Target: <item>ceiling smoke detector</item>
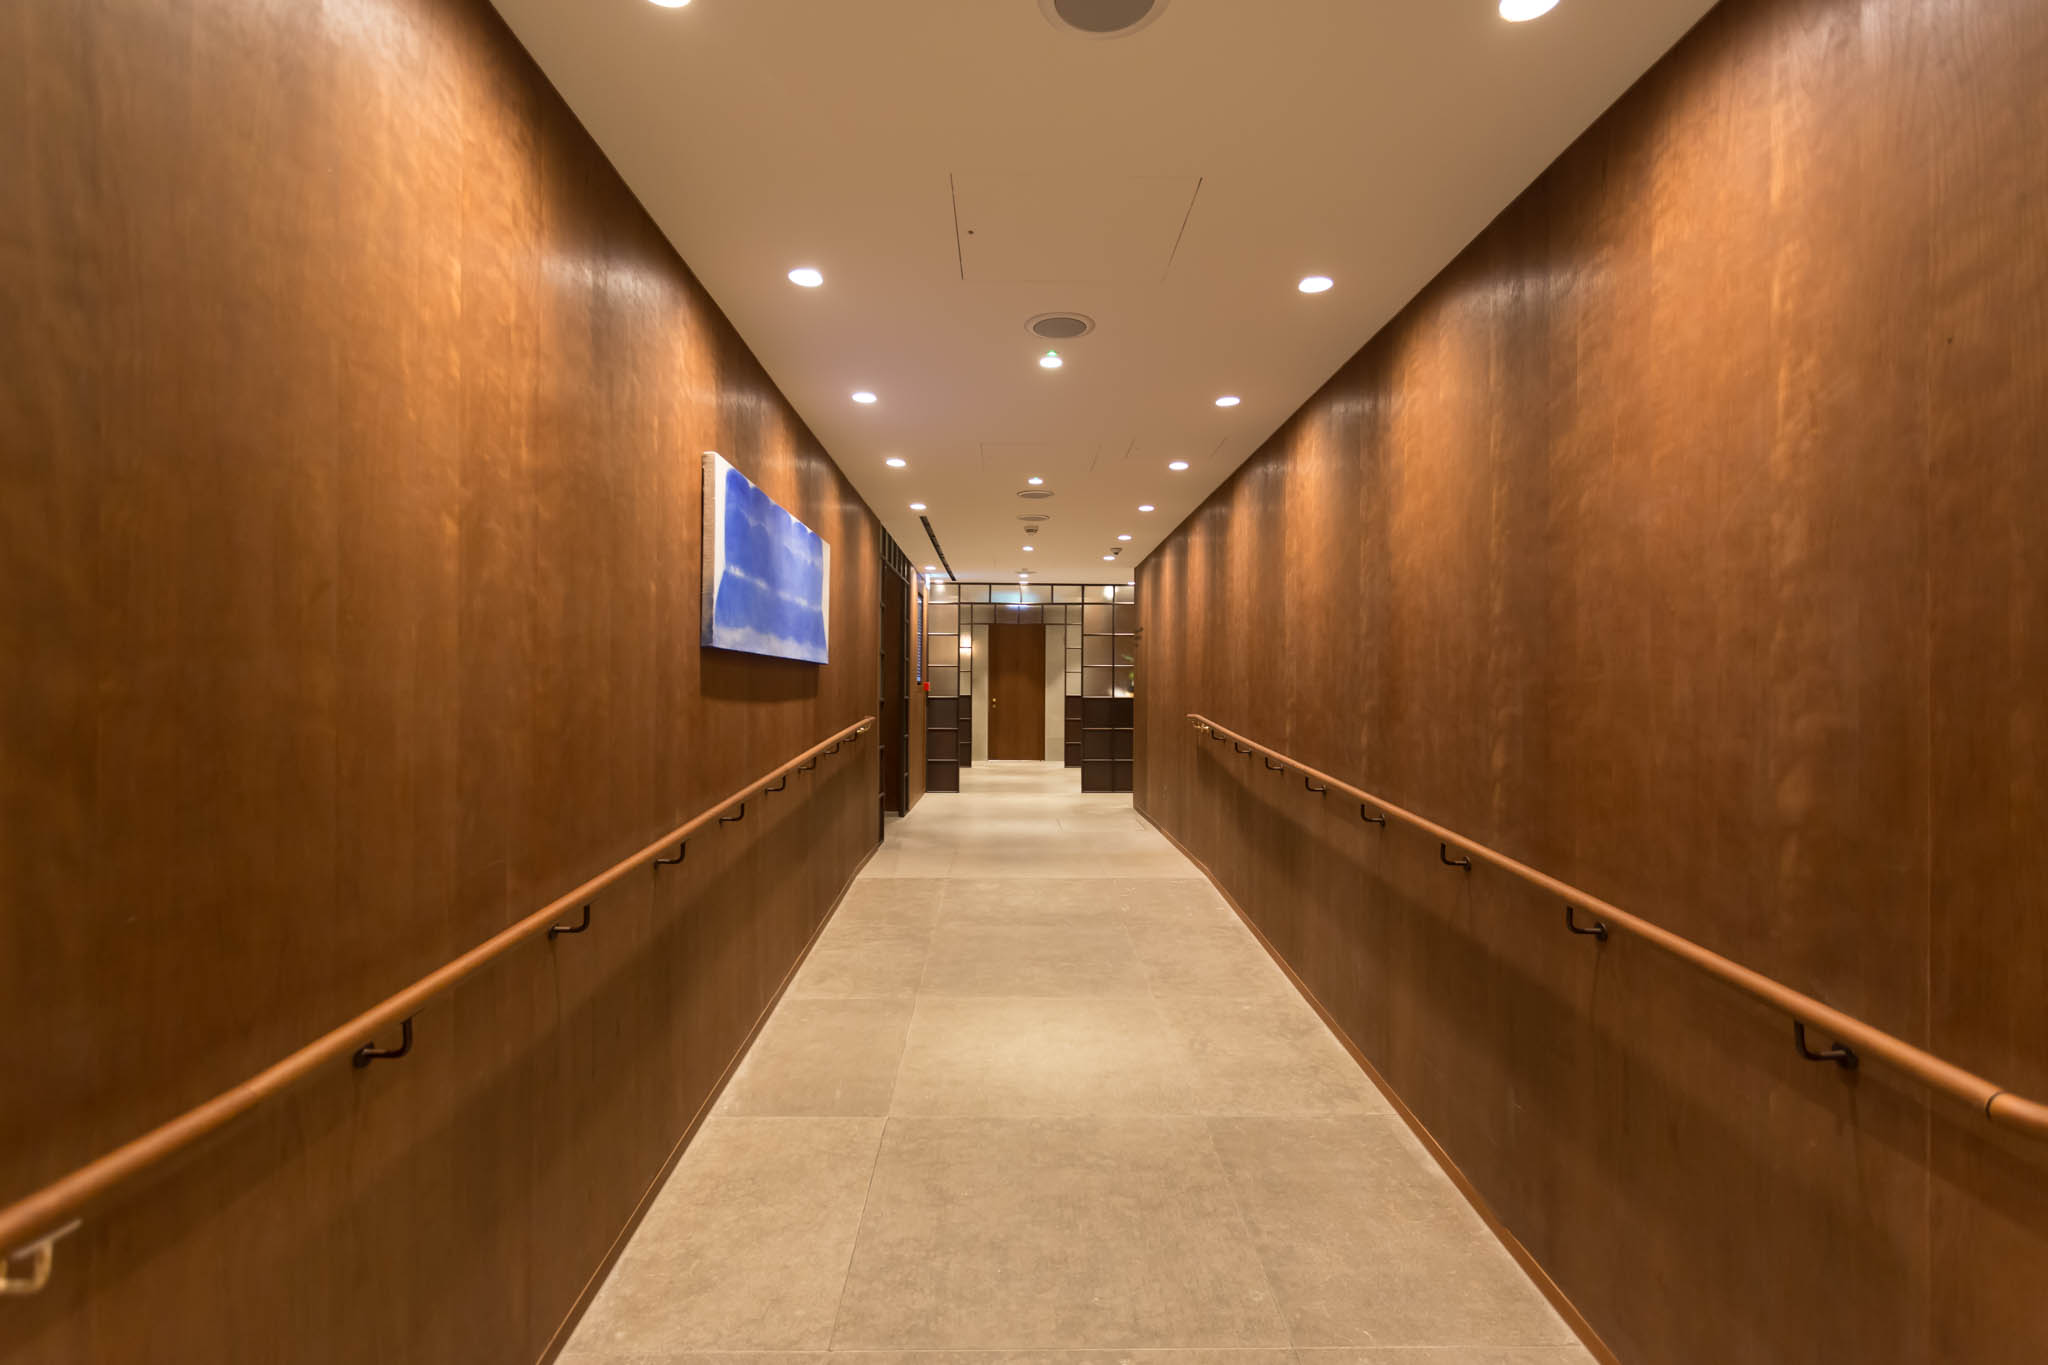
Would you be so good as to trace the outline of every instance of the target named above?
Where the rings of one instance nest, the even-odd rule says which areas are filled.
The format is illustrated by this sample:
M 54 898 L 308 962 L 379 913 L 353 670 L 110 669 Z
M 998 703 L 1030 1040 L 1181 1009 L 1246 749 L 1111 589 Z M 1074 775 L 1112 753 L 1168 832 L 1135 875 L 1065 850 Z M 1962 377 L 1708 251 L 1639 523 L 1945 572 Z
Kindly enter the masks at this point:
M 1040 0 L 1041 9 L 1054 26 L 1091 37 L 1104 38 L 1125 36 L 1153 22 L 1166 7 L 1169 0 Z
M 1085 315 L 1071 312 L 1055 312 L 1037 315 L 1027 320 L 1027 330 L 1043 339 L 1059 341 L 1071 340 L 1091 333 L 1096 325 L 1093 319 Z

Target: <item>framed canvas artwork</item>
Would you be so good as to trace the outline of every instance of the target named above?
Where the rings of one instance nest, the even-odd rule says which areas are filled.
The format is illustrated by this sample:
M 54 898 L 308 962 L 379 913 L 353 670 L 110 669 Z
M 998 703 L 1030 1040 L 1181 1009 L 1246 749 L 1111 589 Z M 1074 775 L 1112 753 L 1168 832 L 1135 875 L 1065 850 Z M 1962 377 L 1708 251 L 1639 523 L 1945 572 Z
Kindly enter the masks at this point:
M 703 465 L 704 505 L 701 642 L 703 646 L 825 664 L 829 653 L 830 546 L 716 453 L 706 452 Z

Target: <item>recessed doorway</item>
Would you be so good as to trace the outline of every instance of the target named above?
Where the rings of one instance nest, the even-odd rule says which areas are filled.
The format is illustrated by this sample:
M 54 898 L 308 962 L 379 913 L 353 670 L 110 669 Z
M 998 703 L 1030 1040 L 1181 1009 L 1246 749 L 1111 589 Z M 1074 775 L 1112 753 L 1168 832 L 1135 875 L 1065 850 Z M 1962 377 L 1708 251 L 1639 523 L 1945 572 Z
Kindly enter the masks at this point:
M 996 623 L 989 626 L 989 732 L 988 757 L 993 760 L 1041 760 L 1045 759 L 1046 635 L 1041 625 Z

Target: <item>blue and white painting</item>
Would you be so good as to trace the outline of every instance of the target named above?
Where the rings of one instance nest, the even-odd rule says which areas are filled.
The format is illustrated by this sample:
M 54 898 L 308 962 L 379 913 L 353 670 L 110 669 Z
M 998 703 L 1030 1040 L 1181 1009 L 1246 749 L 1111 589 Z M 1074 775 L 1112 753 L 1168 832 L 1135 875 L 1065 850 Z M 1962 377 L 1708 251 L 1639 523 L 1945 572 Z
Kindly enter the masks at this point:
M 704 454 L 704 566 L 702 584 L 702 645 L 822 664 L 829 661 L 830 546 L 715 452 Z

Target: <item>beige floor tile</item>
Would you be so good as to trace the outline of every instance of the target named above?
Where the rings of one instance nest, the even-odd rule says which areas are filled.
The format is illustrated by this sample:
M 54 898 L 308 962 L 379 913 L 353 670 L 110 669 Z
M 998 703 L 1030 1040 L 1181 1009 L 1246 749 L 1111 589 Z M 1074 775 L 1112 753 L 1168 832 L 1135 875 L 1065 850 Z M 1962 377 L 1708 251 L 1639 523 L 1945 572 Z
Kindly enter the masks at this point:
M 1201 1121 L 1158 1118 L 1001 1120 L 892 1118 L 889 1122 L 834 1334 L 834 1347 L 916 1349 L 1287 1345 L 1285 1330 Z
M 891 1111 L 895 1115 L 986 1115 L 1005 1116 L 1190 1114 L 1194 1102 L 1181 1053 L 1149 998 L 951 998 L 924 996 L 918 1002 Z
M 878 1116 L 887 1115 L 912 1011 L 912 999 L 902 998 L 796 998 L 782 1002 L 746 1056 L 717 1107 L 720 1114 L 767 1116 Z
M 1304 1001 L 1273 998 L 1251 1000 L 1166 996 L 1156 1002 L 1168 1030 L 1184 1051 L 1198 1112 L 1216 1115 L 1388 1114 L 1392 1111 L 1379 1091 Z
M 1132 921 L 1129 930 L 1132 942 L 1153 993 L 1163 996 L 1198 996 L 1231 998 L 1299 1000 L 1299 995 L 1262 947 L 1240 923 L 1208 927 Z
M 912 915 L 933 919 L 943 898 L 947 883 L 943 878 L 914 878 L 873 879 L 864 875 L 848 889 L 839 906 L 839 915 L 861 915 L 879 912 L 886 916 Z
M 1119 924 L 1120 906 L 1115 889 L 1119 884 L 1113 879 L 1057 877 L 1027 879 L 1009 878 L 956 877 L 947 881 L 941 916 L 945 922 L 983 921 L 1003 923 L 1080 920 Z
M 894 936 L 851 935 L 843 937 L 832 936 L 829 929 L 810 953 L 788 991 L 790 998 L 910 996 L 917 991 L 929 951 L 930 933 Z
M 1284 1349 L 1243 1349 L 1156 1348 L 1114 1351 L 1049 1349 L 1014 1351 L 838 1351 L 828 1359 L 836 1365 L 1295 1365 L 1292 1351 Z M 719 1365 L 750 1365 L 746 1362 L 728 1361 Z
M 1108 891 L 1129 923 L 1226 929 L 1242 928 L 1237 916 L 1206 879 L 1173 878 L 1116 878 Z
M 1124 926 L 1113 918 L 1097 923 L 1070 920 L 1016 924 L 943 918 L 933 933 L 920 989 L 926 995 L 977 996 L 1146 996 L 1149 989 Z
M 569 1345 L 574 1352 L 633 1355 L 705 1349 L 817 1349 L 826 1347 L 885 1121 L 878 1119 L 713 1118 L 703 1126 L 610 1275 Z
M 1570 1331 L 1396 1118 L 1364 1118 L 1219 1118 L 1208 1121 L 1219 1154 L 1230 1175 L 1265 1268 L 1285 1310 L 1297 1347 L 1517 1347 L 1571 1344 Z
M 683 1352 L 655 1356 L 567 1353 L 557 1357 L 557 1365 L 1297 1365 L 1292 1350 L 1276 1348 L 1212 1349 L 1188 1348 L 1147 1348 L 1127 1350 L 928 1351 L 740 1352 Z M 1530 1365 L 1550 1365 L 1547 1358 L 1531 1356 Z M 1560 1356 L 1561 1365 L 1577 1365 Z M 1521 1361 L 1508 1361 L 1505 1365 L 1521 1365 Z M 1425 1359 L 1417 1365 L 1432 1365 Z
M 932 878 L 902 878 L 870 880 L 865 878 L 851 888 L 820 937 L 820 943 L 839 944 L 895 940 L 924 941 L 937 921 L 947 880 Z
M 913 880 L 943 878 L 950 873 L 953 861 L 951 853 L 940 855 L 902 854 L 891 850 L 878 854 L 872 859 L 863 875 L 869 879 L 884 880 L 896 879 Z

